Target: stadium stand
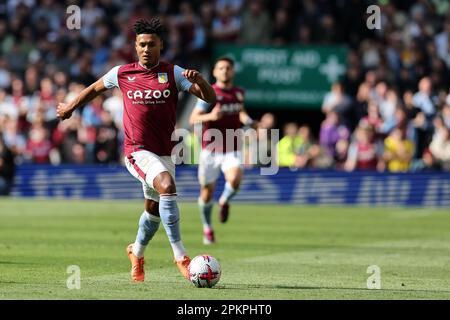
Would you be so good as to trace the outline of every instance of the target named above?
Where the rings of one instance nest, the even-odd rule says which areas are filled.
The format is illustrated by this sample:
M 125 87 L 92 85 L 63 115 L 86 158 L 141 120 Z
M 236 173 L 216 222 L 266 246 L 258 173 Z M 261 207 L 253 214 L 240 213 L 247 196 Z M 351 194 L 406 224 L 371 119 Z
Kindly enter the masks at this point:
M 349 50 L 345 75 L 331 87 L 322 104 L 323 120 L 317 132 L 305 119 L 292 119 L 289 132 L 280 142 L 280 165 L 298 168 L 333 168 L 338 170 L 419 171 L 450 170 L 450 90 L 450 9 L 448 1 L 437 0 L 429 1 L 380 1 L 382 29 L 376 30 L 365 29 L 366 7 L 374 1 L 283 0 L 271 1 L 218 0 L 214 1 L 129 1 L 103 0 L 99 1 L 9 0 L 0 5 L 0 130 L 6 146 L 14 152 L 17 164 L 43 164 L 120 163 L 123 134 L 121 123 L 121 100 L 118 91 L 112 91 L 82 108 L 76 116 L 65 122 L 57 122 L 55 110 L 57 103 L 70 100 L 81 90 L 114 66 L 134 61 L 132 25 L 139 17 L 160 16 L 167 28 L 163 58 L 180 65 L 201 69 L 210 66 L 213 45 L 220 43 L 279 45 L 300 44 L 348 44 Z M 66 7 L 76 3 L 81 7 L 82 29 L 69 31 L 64 20 Z M 277 120 L 276 128 L 282 129 L 286 123 Z M 287 146 L 289 138 L 296 142 Z

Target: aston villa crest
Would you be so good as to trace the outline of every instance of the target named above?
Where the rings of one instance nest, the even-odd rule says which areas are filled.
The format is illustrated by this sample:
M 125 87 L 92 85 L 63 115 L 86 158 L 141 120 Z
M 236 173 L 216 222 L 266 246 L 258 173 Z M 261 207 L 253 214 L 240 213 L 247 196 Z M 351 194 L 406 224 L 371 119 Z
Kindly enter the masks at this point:
M 235 93 L 235 95 L 236 97 L 239 102 L 243 102 L 244 101 L 244 97 L 242 93 L 238 91 Z
M 165 83 L 169 82 L 168 81 L 168 78 L 167 73 L 158 73 L 158 82 L 162 84 Z

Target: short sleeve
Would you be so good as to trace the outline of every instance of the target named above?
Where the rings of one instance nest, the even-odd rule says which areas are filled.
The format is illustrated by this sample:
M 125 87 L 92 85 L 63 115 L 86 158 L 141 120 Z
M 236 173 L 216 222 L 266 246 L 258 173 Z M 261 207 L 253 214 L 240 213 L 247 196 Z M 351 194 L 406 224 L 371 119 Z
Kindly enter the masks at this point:
M 182 68 L 177 65 L 175 65 L 174 68 L 174 76 L 176 84 L 178 91 L 189 91 L 190 87 L 191 87 L 192 83 L 183 76 L 182 73 L 185 69 Z
M 208 112 L 210 108 L 210 104 L 201 99 L 198 99 L 196 104 L 195 107 L 196 108 L 197 108 L 205 112 Z
M 105 88 L 110 89 L 114 88 L 115 87 L 119 88 L 118 81 L 118 71 L 120 66 L 115 66 L 103 76 L 103 81 Z

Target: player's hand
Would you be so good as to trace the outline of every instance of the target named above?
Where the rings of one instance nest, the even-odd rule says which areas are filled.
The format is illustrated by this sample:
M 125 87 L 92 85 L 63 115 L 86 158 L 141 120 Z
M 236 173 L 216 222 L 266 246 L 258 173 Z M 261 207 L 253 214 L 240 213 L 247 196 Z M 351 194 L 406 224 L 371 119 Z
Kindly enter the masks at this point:
M 210 121 L 216 121 L 222 118 L 223 114 L 219 106 L 215 106 L 210 113 Z
M 64 103 L 59 103 L 57 107 L 56 112 L 57 117 L 63 120 L 67 119 L 71 117 L 73 111 L 69 106 L 68 104 Z
M 204 79 L 200 72 L 199 72 L 195 70 L 187 69 L 182 72 L 182 75 L 191 82 L 194 83 L 198 83 L 202 81 L 204 81 Z

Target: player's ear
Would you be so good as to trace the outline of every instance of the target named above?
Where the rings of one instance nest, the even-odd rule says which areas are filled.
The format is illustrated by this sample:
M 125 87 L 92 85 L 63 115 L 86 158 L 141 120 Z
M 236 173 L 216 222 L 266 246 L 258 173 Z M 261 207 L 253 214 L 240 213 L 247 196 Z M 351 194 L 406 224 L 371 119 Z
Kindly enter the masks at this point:
M 164 46 L 163 41 L 164 40 L 160 39 L 160 50 L 163 50 Z

